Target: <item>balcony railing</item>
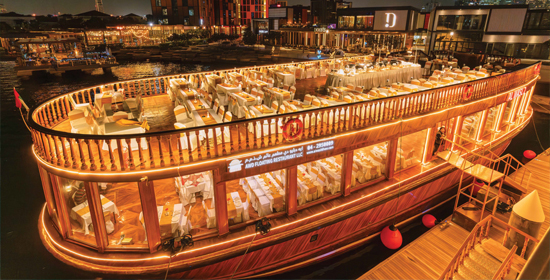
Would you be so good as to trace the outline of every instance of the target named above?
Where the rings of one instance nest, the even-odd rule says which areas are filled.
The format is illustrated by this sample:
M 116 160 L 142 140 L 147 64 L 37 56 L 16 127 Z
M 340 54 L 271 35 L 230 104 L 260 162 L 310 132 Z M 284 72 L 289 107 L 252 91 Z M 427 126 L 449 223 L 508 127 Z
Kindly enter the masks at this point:
M 125 81 L 92 87 L 72 92 L 50 99 L 31 110 L 30 125 L 36 153 L 41 159 L 53 165 L 69 169 L 103 172 L 131 170 L 151 170 L 167 166 L 176 166 L 192 162 L 196 162 L 225 155 L 276 147 L 289 143 L 283 136 L 279 124 L 295 118 L 301 119 L 306 125 L 302 135 L 291 143 L 302 142 L 389 122 L 402 118 L 408 118 L 475 101 L 501 93 L 527 83 L 537 77 L 540 67 L 538 63 L 509 73 L 454 85 L 397 96 L 297 112 L 184 129 L 136 134 L 114 135 L 97 135 L 69 133 L 53 130 L 54 126 L 68 119 L 68 114 L 77 104 L 92 103 L 92 96 L 101 91 L 101 87 L 123 89 L 127 97 L 135 97 L 140 91 L 143 97 L 167 94 L 169 80 L 175 78 L 197 79 L 202 75 L 228 73 L 246 69 L 261 70 L 269 66 L 243 68 L 221 71 L 165 76 Z M 191 144 L 192 138 L 200 139 L 199 134 L 206 138 L 198 142 L 195 150 L 182 149 L 180 138 Z M 124 143 L 130 147 L 133 142 L 139 148 L 125 155 L 123 149 L 115 149 Z M 463 98 L 466 87 L 473 88 L 473 96 L 466 102 Z M 216 137 L 214 132 L 222 132 L 220 137 Z M 320 64 L 327 62 L 322 60 L 313 63 Z M 300 63 L 282 64 L 298 66 Z

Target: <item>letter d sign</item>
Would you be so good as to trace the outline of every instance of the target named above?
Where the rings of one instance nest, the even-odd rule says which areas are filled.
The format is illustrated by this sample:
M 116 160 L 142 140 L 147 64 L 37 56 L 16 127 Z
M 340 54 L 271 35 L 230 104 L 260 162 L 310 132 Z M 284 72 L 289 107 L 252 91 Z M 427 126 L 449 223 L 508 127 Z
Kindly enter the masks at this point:
M 396 15 L 393 13 L 385 13 L 386 17 L 386 22 L 385 27 L 388 28 L 393 28 L 395 26 L 396 22 Z

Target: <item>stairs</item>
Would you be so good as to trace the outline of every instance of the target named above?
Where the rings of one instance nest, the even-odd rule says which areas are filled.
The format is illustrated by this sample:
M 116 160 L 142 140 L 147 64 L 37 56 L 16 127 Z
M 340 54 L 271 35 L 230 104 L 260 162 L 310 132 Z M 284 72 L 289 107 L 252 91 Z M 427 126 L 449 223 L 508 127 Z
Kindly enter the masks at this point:
M 510 251 L 502 245 L 492 239 L 488 238 L 488 239 L 483 240 L 481 244 L 478 244 L 468 252 L 468 256 L 464 258 L 463 263 L 458 266 L 457 272 L 452 279 L 466 280 L 475 279 L 492 279 L 506 257 Z M 512 261 L 512 270 L 516 271 L 511 272 L 506 279 L 515 279 L 509 277 L 519 272 L 518 271 L 514 269 L 514 261 Z M 500 259 L 494 256 L 496 255 L 504 256 Z M 514 260 L 522 258 L 516 257 Z
M 444 151 L 436 154 L 441 158 L 448 162 L 452 165 L 462 170 L 466 173 L 479 179 L 486 182 L 491 183 L 496 181 L 504 177 L 504 174 L 500 172 L 484 166 L 480 164 L 474 164 L 468 161 L 461 157 L 458 153 L 454 153 L 450 151 Z

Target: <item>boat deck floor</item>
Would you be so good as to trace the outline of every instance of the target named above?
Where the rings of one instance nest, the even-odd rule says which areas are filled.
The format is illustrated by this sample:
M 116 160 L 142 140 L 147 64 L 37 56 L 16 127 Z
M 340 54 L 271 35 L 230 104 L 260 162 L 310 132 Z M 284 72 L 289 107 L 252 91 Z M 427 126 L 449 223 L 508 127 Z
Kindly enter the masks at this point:
M 427 232 L 357 279 L 438 279 L 467 237 L 469 232 L 451 221 L 449 226 L 442 230 L 437 226 L 431 229 Z M 550 226 L 550 148 L 525 165 L 533 174 L 529 186 L 527 186 L 527 194 L 537 189 L 545 215 L 545 220 L 541 228 L 540 234 L 535 238 L 542 238 Z M 489 237 L 500 242 L 504 236 L 504 230 L 495 225 L 490 231 Z M 504 215 L 497 215 L 497 218 L 504 219 Z

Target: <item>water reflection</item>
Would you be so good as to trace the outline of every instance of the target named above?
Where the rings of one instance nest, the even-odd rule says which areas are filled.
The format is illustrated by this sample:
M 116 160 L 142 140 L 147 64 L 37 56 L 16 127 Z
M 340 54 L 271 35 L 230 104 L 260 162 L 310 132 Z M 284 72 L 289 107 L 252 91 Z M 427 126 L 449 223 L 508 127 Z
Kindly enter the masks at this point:
M 0 86 L 3 100 L 11 106 L 6 108 L 2 103 L 2 109 L 17 110 L 12 106 L 14 103 L 13 88 L 15 87 L 24 100 L 31 106 L 54 96 L 94 85 L 123 80 L 134 79 L 157 76 L 195 72 L 208 71 L 211 67 L 208 65 L 195 65 L 157 62 L 125 62 L 118 66 L 112 68 L 111 71 L 105 71 L 100 68 L 95 70 L 90 74 L 75 71 L 66 73 L 61 76 L 52 75 L 45 73 L 37 73 L 31 77 L 17 77 L 16 71 L 14 70 L 15 62 L 9 61 L 2 61 L 0 64 Z

